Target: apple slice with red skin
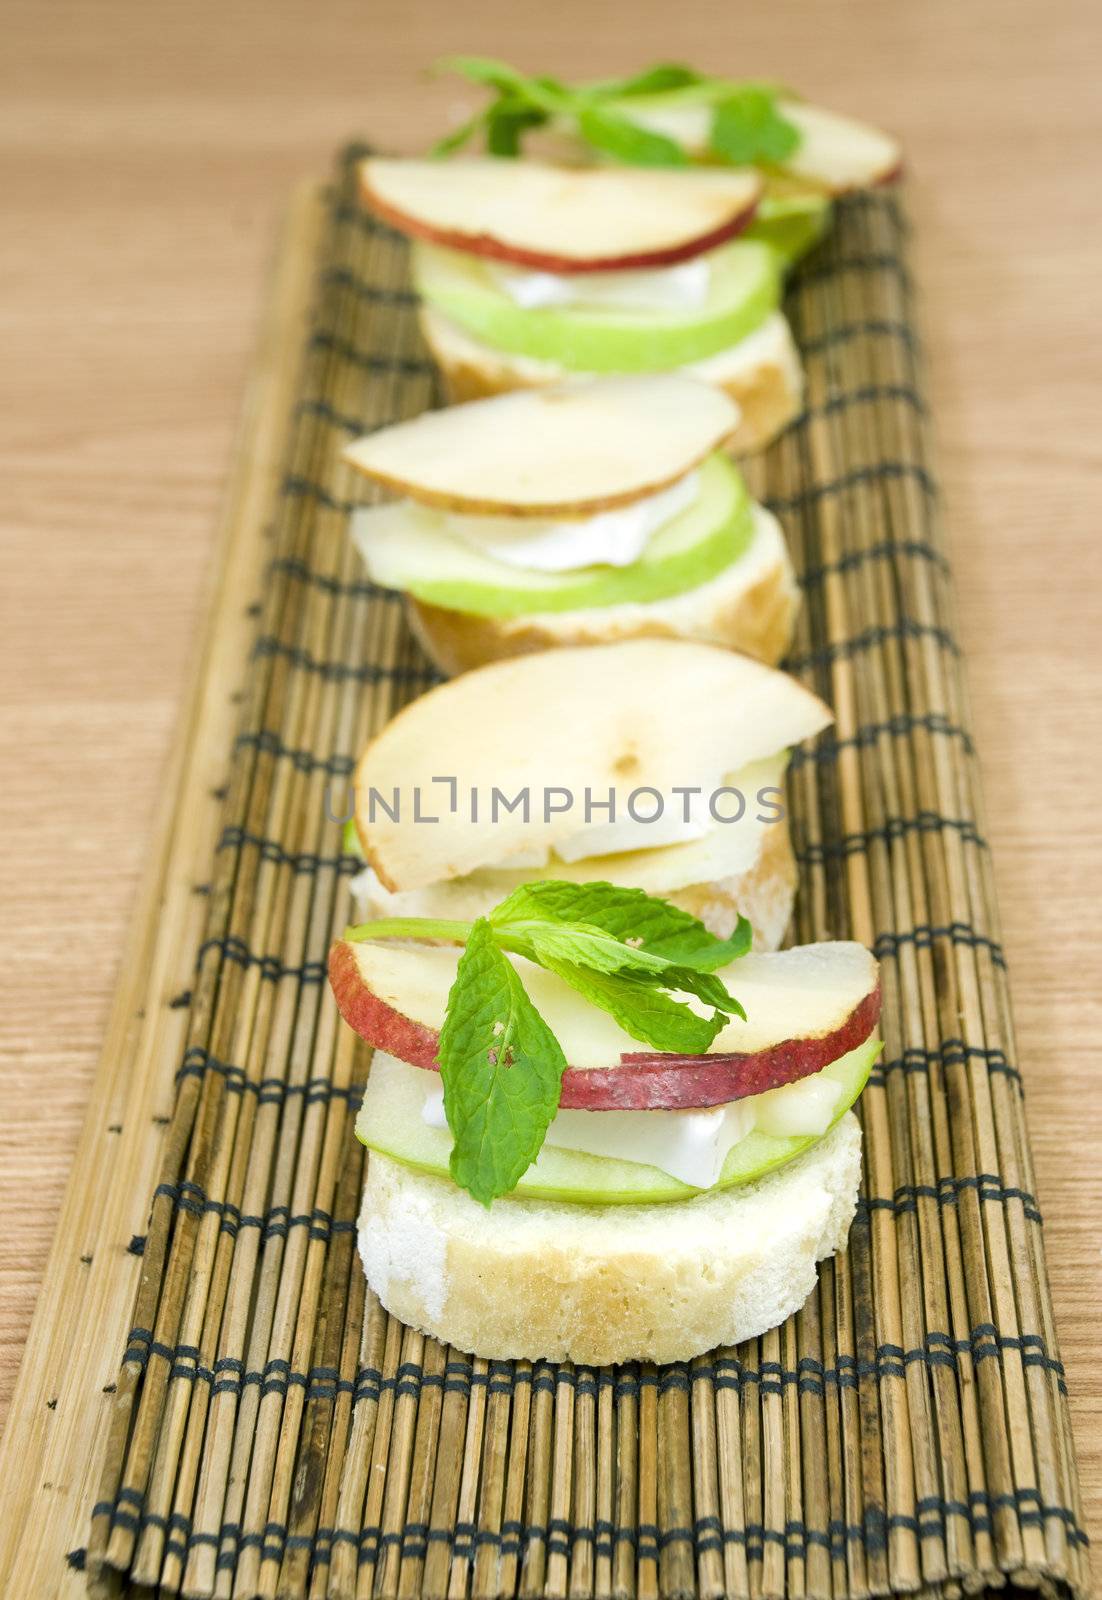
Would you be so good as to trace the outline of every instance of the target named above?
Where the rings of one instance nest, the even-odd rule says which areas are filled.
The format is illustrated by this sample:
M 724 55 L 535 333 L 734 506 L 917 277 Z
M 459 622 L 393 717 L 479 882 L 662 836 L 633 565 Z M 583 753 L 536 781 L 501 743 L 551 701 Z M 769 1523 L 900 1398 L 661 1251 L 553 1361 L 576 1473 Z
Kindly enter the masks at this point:
M 794 152 L 778 165 L 782 195 L 790 184 L 809 185 L 816 191 L 839 197 L 865 187 L 885 185 L 897 180 L 903 171 L 903 155 L 898 139 L 870 124 L 789 96 L 780 96 L 777 109 L 797 130 L 801 138 Z M 622 102 L 616 108 L 636 122 L 681 144 L 695 158 L 705 162 L 719 159 L 711 146 L 711 128 L 715 110 L 715 94 L 704 86 L 651 99 L 642 95 Z M 573 140 L 564 146 L 563 155 L 582 153 Z
M 732 1019 L 705 1056 L 690 1056 L 640 1050 L 609 1016 L 590 1005 L 550 973 L 517 960 L 525 986 L 571 1063 L 586 1058 L 586 1065 L 569 1065 L 563 1079 L 560 1107 L 585 1110 L 684 1109 L 729 1103 L 812 1075 L 863 1043 L 875 1030 L 881 1006 L 876 963 L 863 946 L 838 942 L 745 957 L 722 972 L 727 988 L 747 1006 L 748 1022 Z M 350 1026 L 372 1046 L 418 1067 L 438 1071 L 437 1051 L 448 991 L 461 952 L 455 948 L 403 946 L 340 941 L 329 952 L 329 978 L 339 1009 Z M 732 1049 L 730 1043 L 744 1039 L 749 1049 Z
M 471 254 L 557 275 L 670 266 L 692 258 L 735 238 L 752 220 L 762 189 L 762 178 L 750 169 L 672 170 L 636 167 L 563 167 L 490 157 L 446 161 L 372 157 L 360 164 L 361 193 L 367 205 L 379 216 L 408 235 Z
M 690 474 L 729 438 L 739 424 L 739 409 L 723 391 L 675 373 L 574 380 L 539 388 L 525 389 L 424 413 L 376 431 L 347 445 L 342 458 L 376 482 L 412 500 L 449 512 L 517 518 L 585 518 L 650 497 Z

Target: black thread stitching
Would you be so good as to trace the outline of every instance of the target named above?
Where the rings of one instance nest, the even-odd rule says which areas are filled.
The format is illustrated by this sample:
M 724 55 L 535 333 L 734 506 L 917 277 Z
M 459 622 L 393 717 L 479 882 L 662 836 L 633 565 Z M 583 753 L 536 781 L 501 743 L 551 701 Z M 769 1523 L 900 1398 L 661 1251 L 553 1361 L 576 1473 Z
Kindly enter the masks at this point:
M 892 641 L 930 639 L 952 656 L 960 657 L 960 646 L 947 629 L 903 616 L 892 624 L 881 624 L 872 626 L 850 639 L 833 642 L 800 655 L 789 657 L 784 664 L 787 671 L 794 673 L 820 666 L 827 666 L 836 661 L 847 659 Z
M 871 252 L 866 255 L 835 256 L 821 262 L 804 266 L 797 277 L 796 286 L 800 288 L 828 280 L 847 272 L 870 273 L 887 273 L 897 277 L 906 292 L 910 292 L 911 279 L 907 267 L 900 257 L 889 252 Z
M 354 437 L 360 436 L 376 430 L 361 423 L 358 418 L 340 411 L 329 402 L 319 398 L 305 398 L 297 403 L 294 414 L 297 418 L 308 417 L 315 417 Z
M 874 955 L 879 959 L 896 958 L 903 947 L 913 945 L 918 949 L 932 949 L 936 941 L 944 939 L 956 946 L 987 950 L 994 964 L 1005 969 L 1006 964 L 1001 945 L 989 936 L 978 931 L 970 923 L 956 921 L 940 927 L 924 923 L 903 931 L 887 930 L 878 935 L 872 947 Z
M 276 982 L 293 977 L 303 984 L 321 983 L 326 977 L 326 964 L 322 961 L 308 961 L 298 965 L 285 963 L 274 955 L 257 955 L 251 951 L 243 940 L 234 936 L 210 937 L 200 945 L 196 960 L 196 970 L 200 968 L 205 957 L 210 951 L 217 951 L 227 961 L 244 968 L 260 967 L 263 980 Z
M 905 1074 L 928 1074 L 932 1068 L 939 1065 L 944 1068 L 965 1065 L 974 1060 L 982 1062 L 989 1074 L 1007 1076 L 1021 1089 L 1022 1081 L 1020 1070 L 1010 1063 L 1003 1048 L 970 1045 L 960 1038 L 948 1038 L 936 1047 L 907 1046 L 899 1057 L 879 1061 L 870 1074 L 869 1082 L 882 1082 L 892 1072 L 901 1071 Z
M 369 373 L 380 373 L 388 375 L 425 376 L 435 379 L 437 369 L 428 357 L 400 357 L 392 355 L 384 356 L 362 350 L 352 342 L 328 330 L 318 329 L 308 340 L 308 349 L 326 351 Z
M 234 749 L 252 749 L 279 759 L 289 760 L 295 770 L 308 775 L 320 771 L 336 777 L 349 776 L 355 771 L 356 762 L 352 756 L 336 753 L 322 757 L 307 749 L 288 746 L 275 731 L 265 729 L 260 731 L 244 732 L 238 735 L 234 743 Z
M 1085 1547 L 1090 1543 L 1069 1507 L 1044 1504 L 1037 1489 L 1025 1485 L 997 1496 L 981 1490 L 971 1491 L 966 1500 L 950 1500 L 940 1496 L 924 1496 L 916 1502 L 916 1514 L 888 1513 L 878 1506 L 869 1506 L 860 1524 L 831 1519 L 825 1530 L 811 1528 L 801 1519 L 788 1519 L 781 1529 L 753 1521 L 740 1528 L 724 1528 L 717 1516 L 699 1516 L 692 1525 L 661 1528 L 651 1522 L 619 1528 L 600 1518 L 591 1526 L 579 1526 L 564 1518 L 552 1518 L 545 1524 L 504 1520 L 500 1530 L 480 1528 L 468 1521 L 457 1522 L 454 1527 L 433 1529 L 423 1522 L 407 1522 L 401 1530 L 385 1531 L 377 1525 L 356 1529 L 319 1527 L 313 1535 L 292 1535 L 285 1524 L 270 1519 L 261 1532 L 245 1534 L 237 1523 L 226 1523 L 219 1534 L 192 1532 L 188 1518 L 143 1512 L 139 1517 L 108 1502 L 97 1503 L 92 1516 L 108 1516 L 135 1532 L 145 1524 L 183 1535 L 179 1551 L 198 1545 L 231 1544 L 218 1563 L 232 1566 L 239 1551 L 255 1547 L 276 1560 L 288 1549 L 310 1549 L 320 1557 L 338 1543 L 357 1548 L 359 1565 L 375 1565 L 382 1550 L 399 1547 L 409 1558 L 422 1558 L 431 1542 L 449 1544 L 456 1559 L 469 1559 L 476 1549 L 489 1545 L 517 1555 L 526 1543 L 544 1544 L 550 1552 L 566 1554 L 580 1541 L 608 1554 L 616 1545 L 627 1544 L 643 1560 L 655 1561 L 662 1550 L 677 1544 L 691 1544 L 698 1553 L 727 1544 L 744 1545 L 759 1555 L 765 1544 L 776 1544 L 796 1558 L 811 1546 L 841 1552 L 852 1543 L 871 1551 L 884 1551 L 888 1532 L 900 1528 L 923 1538 L 943 1537 L 945 1520 L 953 1516 L 967 1519 L 975 1532 L 991 1530 L 993 1511 L 1004 1508 L 1016 1512 L 1023 1525 L 1040 1525 L 1049 1519 L 1062 1522 L 1072 1543 Z
M 335 870 L 338 874 L 352 876 L 362 870 L 364 862 L 348 851 L 327 856 L 308 851 L 298 852 L 288 851 L 279 841 L 251 833 L 237 826 L 231 826 L 224 829 L 216 847 L 217 851 L 249 848 L 256 849 L 264 861 L 289 867 L 295 874 L 316 874 L 323 870 Z
M 941 1206 L 956 1206 L 961 1192 L 976 1190 L 981 1203 L 1005 1204 L 1020 1200 L 1027 1220 L 1041 1224 L 1043 1220 L 1034 1195 L 1018 1187 L 1004 1185 L 1000 1177 L 994 1174 L 978 1174 L 959 1177 L 952 1175 L 941 1176 L 934 1184 L 908 1184 L 899 1186 L 890 1197 L 884 1196 L 860 1197 L 858 1210 L 866 1214 L 876 1211 L 888 1211 L 895 1215 L 914 1214 L 918 1209 L 918 1199 L 928 1199 Z
M 912 818 L 889 818 L 884 824 L 865 830 L 846 834 L 826 842 L 808 842 L 795 851 L 797 860 L 806 865 L 820 865 L 832 860 L 840 860 L 856 854 L 863 854 L 872 843 L 893 844 L 913 833 L 924 834 L 955 832 L 965 841 L 985 851 L 988 847 L 986 841 L 977 831 L 972 819 L 947 817 L 928 811 L 922 811 Z
M 799 340 L 800 348 L 804 356 L 820 354 L 839 345 L 861 337 L 877 337 L 893 339 L 905 345 L 913 355 L 919 355 L 921 344 L 911 327 L 906 323 L 885 319 L 866 319 L 838 325 L 820 335 Z
M 257 1080 L 248 1078 L 241 1067 L 221 1060 L 204 1046 L 192 1045 L 187 1048 L 175 1076 L 177 1084 L 187 1077 L 202 1078 L 208 1071 L 218 1074 L 226 1080 L 227 1092 L 255 1094 L 259 1105 L 272 1104 L 280 1105 L 301 1095 L 305 1106 L 344 1099 L 350 1106 L 358 1107 L 364 1091 L 363 1083 L 341 1086 L 324 1077 L 315 1077 L 300 1083 L 289 1082 L 275 1076 Z
M 344 225 L 351 225 L 362 231 L 374 236 L 389 239 L 402 246 L 408 245 L 408 238 L 396 229 L 385 223 L 366 207 L 342 201 L 333 208 L 332 215 L 334 222 Z M 362 154 L 370 154 L 365 149 Z
M 790 766 L 794 768 L 810 761 L 823 765 L 835 762 L 842 751 L 849 749 L 863 749 L 873 746 L 883 735 L 902 739 L 919 730 L 953 739 L 959 740 L 965 753 L 970 756 L 974 755 L 974 747 L 967 731 L 959 725 L 951 722 L 941 713 L 901 713 L 885 721 L 861 725 L 853 734 L 840 738 L 826 734 L 812 747 L 801 747 L 793 751 Z
M 849 573 L 870 562 L 894 560 L 897 556 L 926 561 L 937 568 L 943 575 L 948 576 L 950 571 L 949 564 L 942 551 L 930 541 L 892 538 L 868 547 L 850 552 L 835 560 L 810 567 L 800 575 L 801 586 L 806 589 L 819 585 L 828 577 Z
M 400 592 L 384 588 L 367 579 L 343 580 L 333 574 L 316 572 L 304 561 L 297 557 L 280 557 L 269 563 L 269 573 L 282 575 L 318 588 L 325 592 L 338 597 L 380 599 L 389 602 L 398 602 L 402 598 Z
M 924 417 L 928 416 L 928 407 L 923 397 L 913 386 L 905 384 L 869 384 L 850 390 L 845 390 L 830 396 L 821 403 L 807 407 L 790 426 L 797 427 L 806 426 L 811 420 L 828 416 L 848 409 L 853 406 L 880 402 L 885 400 L 901 402 L 906 405 L 918 415 Z
M 319 282 L 324 288 L 329 286 L 349 289 L 360 298 L 379 304 L 417 306 L 420 297 L 411 289 L 382 286 L 370 282 L 349 268 L 335 266 L 327 269 L 320 275 Z
M 838 477 L 819 484 L 812 484 L 790 496 L 766 499 L 763 503 L 768 509 L 778 513 L 797 510 L 860 486 L 907 479 L 913 480 L 930 498 L 937 500 L 939 491 L 936 482 L 927 468 L 920 463 L 883 461 L 854 468 Z
M 354 681 L 373 685 L 385 682 L 394 682 L 408 684 L 434 684 L 441 681 L 441 674 L 432 669 L 406 665 L 385 666 L 371 662 L 355 664 L 317 658 L 310 652 L 301 647 L 288 644 L 270 635 L 262 635 L 256 640 L 253 653 L 256 659 L 278 657 L 287 661 L 293 668 L 319 675 L 327 682 Z

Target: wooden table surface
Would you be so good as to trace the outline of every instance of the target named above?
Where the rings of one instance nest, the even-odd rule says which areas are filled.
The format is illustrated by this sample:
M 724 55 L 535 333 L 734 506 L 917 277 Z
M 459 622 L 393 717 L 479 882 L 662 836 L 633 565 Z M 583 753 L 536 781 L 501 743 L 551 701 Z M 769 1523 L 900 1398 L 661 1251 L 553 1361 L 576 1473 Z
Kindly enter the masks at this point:
M 1094 1035 L 1102 1026 L 1102 831 L 1097 802 L 1102 720 L 1098 288 L 1102 239 L 1094 170 L 1102 123 L 1096 79 L 1102 16 L 1091 0 L 832 0 L 778 0 L 742 8 L 699 0 L 559 0 L 545 7 L 508 0 L 392 0 L 169 5 L 163 0 L 8 0 L 0 73 L 0 175 L 9 215 L 0 233 L 0 323 L 6 355 L 0 450 L 2 552 L 0 658 L 0 1408 L 6 1408 L 82 1117 L 202 604 L 204 578 L 277 225 L 295 180 L 324 171 L 334 147 L 353 133 L 413 151 L 466 103 L 463 89 L 418 75 L 432 56 L 455 51 L 498 53 L 562 75 L 605 74 L 664 58 L 788 79 L 810 96 L 896 128 L 906 142 L 941 464 L 1012 979 L 1056 1311 L 1076 1424 L 1089 1529 L 1102 1536 L 1102 1367 L 1095 1353 L 1102 1302 L 1102 1081 Z

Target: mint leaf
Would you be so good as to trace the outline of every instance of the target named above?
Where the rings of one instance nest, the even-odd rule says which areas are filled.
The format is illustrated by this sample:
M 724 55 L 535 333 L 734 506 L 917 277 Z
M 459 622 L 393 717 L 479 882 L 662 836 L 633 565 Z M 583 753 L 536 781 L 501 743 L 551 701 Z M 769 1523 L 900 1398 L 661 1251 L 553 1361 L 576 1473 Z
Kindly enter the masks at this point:
M 511 922 L 534 920 L 592 925 L 647 952 L 712 972 L 745 954 L 751 946 L 750 924 L 743 918 L 730 938 L 722 941 L 708 931 L 698 919 L 670 903 L 633 888 L 623 888 L 603 882 L 577 883 L 553 880 L 522 885 L 489 914 L 495 927 Z
M 355 856 L 360 859 L 364 859 L 363 848 L 356 827 L 355 820 L 350 818 L 344 825 L 342 833 L 342 853 Z
M 558 1105 L 565 1059 L 557 1041 L 529 998 L 514 968 L 495 944 L 490 922 L 482 917 L 473 924 L 449 997 L 438 1046 L 446 1117 L 455 1141 L 449 1162 L 452 1179 L 486 1207 L 496 1197 L 511 1191 L 538 1154 Z
M 441 72 L 454 72 L 521 104 L 529 104 L 548 113 L 568 109 L 573 99 L 571 91 L 557 80 L 548 76 L 530 77 L 496 58 L 457 56 L 442 59 L 435 64 L 435 70 Z
M 759 162 L 781 163 L 794 153 L 800 143 L 799 130 L 779 112 L 776 93 L 764 87 L 748 85 L 734 91 L 716 106 L 710 134 L 711 149 L 736 164 L 753 164 Z
M 529 932 L 531 959 L 549 970 L 558 971 L 563 962 L 589 973 L 629 978 L 635 986 L 690 994 L 721 1012 L 745 1018 L 745 1011 L 716 975 L 687 965 L 679 965 L 615 941 L 596 930 L 538 927 Z
M 698 85 L 706 81 L 703 75 L 681 63 L 661 63 L 627 78 L 616 80 L 606 80 L 590 87 L 589 91 L 611 99 L 618 99 L 623 97 L 659 94 L 666 91 Z
M 686 153 L 676 141 L 666 135 L 637 124 L 621 114 L 594 103 L 583 106 L 577 114 L 578 129 L 583 139 L 593 147 L 623 163 L 644 166 L 682 166 L 688 163 Z
M 702 972 L 714 972 L 749 953 L 752 943 L 752 929 L 748 919 L 740 916 L 733 932 L 728 938 L 721 940 L 703 929 L 707 942 L 701 942 L 690 931 L 680 937 L 672 936 L 654 948 L 669 959 Z
M 508 939 L 515 930 L 526 948 L 521 951 L 539 964 L 553 970 L 553 963 L 567 962 L 601 974 L 626 974 L 638 983 L 668 990 L 678 990 L 689 993 L 721 1010 L 744 1016 L 741 1006 L 728 993 L 718 976 L 686 965 L 681 965 L 616 939 L 598 928 L 579 925 L 520 923 L 499 931 Z
M 494 928 L 500 941 L 539 964 L 545 964 L 545 957 L 570 961 L 603 972 L 633 971 L 642 974 L 660 974 L 668 965 L 664 960 L 618 940 L 598 927 L 576 924 L 519 922 Z
M 520 155 L 521 135 L 530 129 L 543 124 L 548 120 L 548 113 L 509 97 L 501 99 L 491 105 L 485 115 L 487 149 L 494 156 L 511 158 Z
M 434 63 L 433 71 L 439 73 L 453 73 L 467 78 L 471 81 L 506 93 L 522 90 L 528 81 L 526 75 L 498 58 L 459 55 L 442 58 Z
M 542 964 L 594 1005 L 610 1014 L 622 1028 L 634 1038 L 651 1045 L 657 1050 L 688 1054 L 704 1054 L 727 1021 L 718 1011 L 711 1017 L 701 1017 L 687 1006 L 630 972 L 606 973 L 546 955 Z

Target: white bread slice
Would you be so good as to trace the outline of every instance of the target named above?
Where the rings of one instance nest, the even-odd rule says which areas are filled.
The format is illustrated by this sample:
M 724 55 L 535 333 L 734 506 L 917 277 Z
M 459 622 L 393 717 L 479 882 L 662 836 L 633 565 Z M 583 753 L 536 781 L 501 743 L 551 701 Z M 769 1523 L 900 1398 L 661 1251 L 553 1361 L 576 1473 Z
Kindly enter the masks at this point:
M 776 1326 L 802 1305 L 816 1282 L 816 1263 L 843 1248 L 855 1210 L 861 1163 L 861 1132 L 856 1116 L 848 1112 L 831 1132 L 797 1160 L 752 1184 L 663 1204 L 604 1206 L 500 1198 L 487 1210 L 446 1179 L 418 1173 L 373 1152 L 359 1222 L 359 1247 L 368 1281 L 386 1309 L 411 1326 L 486 1359 L 543 1359 L 601 1365 L 636 1359 L 663 1362 L 689 1359 L 720 1345 L 736 1344 Z
M 797 879 L 787 820 L 778 820 L 763 828 L 756 858 L 740 871 L 709 881 L 691 882 L 675 889 L 645 887 L 695 916 L 717 937 L 728 938 L 742 915 L 752 924 L 754 951 L 775 951 L 781 946 L 791 917 Z M 427 917 L 446 920 L 472 920 L 487 913 L 519 883 L 537 874 L 479 872 L 414 890 L 393 892 L 386 890 L 369 868 L 351 882 L 358 923 L 382 917 Z M 589 864 L 593 878 L 609 878 L 609 860 L 601 857 Z M 673 851 L 665 851 L 671 878 L 677 868 Z M 556 865 L 551 875 L 562 875 L 562 865 Z
M 737 403 L 742 415 L 728 446 L 736 456 L 757 451 L 773 440 L 800 411 L 803 395 L 803 374 L 798 351 L 783 313 L 775 312 L 756 330 L 725 351 L 678 369 L 681 374 L 719 387 Z M 419 313 L 423 335 L 444 380 L 448 398 L 452 404 L 561 381 L 573 375 L 555 362 L 503 352 L 472 336 L 433 306 L 423 304 Z
M 492 661 L 554 647 L 608 643 L 628 638 L 657 637 L 693 639 L 735 650 L 773 666 L 782 659 L 790 643 L 800 594 L 781 528 L 775 517 L 759 505 L 754 507 L 754 538 L 745 553 L 722 573 L 693 589 L 663 600 L 503 618 L 477 615 L 435 606 L 407 596 L 411 625 L 428 655 L 442 672 L 451 676 Z

